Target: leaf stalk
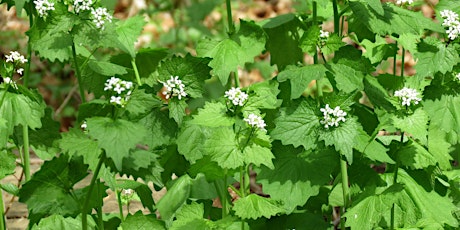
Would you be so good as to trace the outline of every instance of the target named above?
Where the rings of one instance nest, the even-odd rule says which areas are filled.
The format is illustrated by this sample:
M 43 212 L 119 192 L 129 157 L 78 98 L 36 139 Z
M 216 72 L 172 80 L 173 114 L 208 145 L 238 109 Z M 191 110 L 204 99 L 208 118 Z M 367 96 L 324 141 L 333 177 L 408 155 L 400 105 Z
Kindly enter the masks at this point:
M 349 195 L 350 194 L 349 191 L 348 182 L 347 161 L 343 159 L 343 157 L 342 155 L 340 160 L 341 174 L 342 185 L 343 195 L 343 202 L 342 217 L 344 213 L 345 213 L 349 203 L 350 198 Z M 344 218 L 341 217 L 340 224 L 341 222 L 341 229 L 344 230 L 345 228 L 345 222 Z
M 89 203 L 90 199 L 91 199 L 92 191 L 94 188 L 94 186 L 100 170 L 104 161 L 105 161 L 105 150 L 101 155 L 99 160 L 92 178 L 89 187 L 84 204 L 82 210 L 82 228 L 83 230 L 87 230 L 88 226 L 87 225 L 87 215 Z
M 79 87 L 80 94 L 82 102 L 83 103 L 87 102 L 86 101 L 85 94 L 82 83 L 82 79 L 80 69 L 78 64 L 76 51 L 75 44 L 72 40 L 72 52 L 75 68 L 76 73 Z

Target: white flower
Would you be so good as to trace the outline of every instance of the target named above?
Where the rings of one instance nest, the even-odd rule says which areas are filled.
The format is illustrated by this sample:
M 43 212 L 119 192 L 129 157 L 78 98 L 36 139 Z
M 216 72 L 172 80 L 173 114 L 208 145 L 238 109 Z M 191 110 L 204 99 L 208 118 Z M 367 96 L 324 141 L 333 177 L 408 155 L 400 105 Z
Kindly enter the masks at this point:
M 132 82 L 123 80 L 115 77 L 111 77 L 111 78 L 107 80 L 105 84 L 104 91 L 108 91 L 116 95 L 112 95 L 109 102 L 115 105 L 121 105 L 121 108 L 125 106 L 129 100 L 132 92 L 133 83 Z
M 34 2 L 36 10 L 37 10 L 40 17 L 44 17 L 48 16 L 48 11 L 50 11 L 55 10 L 54 5 L 54 3 L 52 3 L 47 0 L 35 0 Z
M 460 26 L 459 15 L 456 13 L 450 10 L 444 10 L 440 12 L 441 17 L 443 18 L 443 22 L 442 25 L 447 28 L 446 31 L 450 40 L 454 40 L 459 36 L 460 32 Z
M 87 128 L 87 124 L 85 120 L 81 125 L 81 127 L 80 125 L 81 129 L 85 130 Z
M 329 36 L 329 32 L 321 30 L 320 29 L 320 33 L 319 37 L 322 38 L 328 38 Z
M 130 189 L 123 189 L 122 191 L 122 195 L 129 196 L 133 195 L 134 194 L 134 190 Z
M 400 5 L 408 3 L 406 4 L 412 4 L 413 2 L 413 0 L 397 0 L 396 3 L 396 4 Z
M 93 22 L 96 26 L 98 28 L 102 30 L 104 30 L 105 27 L 104 26 L 106 22 L 106 21 L 111 22 L 112 22 L 112 17 L 108 12 L 106 8 L 100 7 L 95 9 L 93 8 L 91 9 L 91 13 L 93 17 Z
M 16 51 L 10 51 L 10 55 L 5 55 L 6 59 L 6 62 L 11 62 L 13 63 L 18 61 L 19 62 L 22 64 L 26 63 L 27 61 L 27 59 L 22 55 L 18 52 Z
M 22 68 L 20 68 L 16 70 L 17 73 L 21 75 L 23 74 L 24 69 Z
M 333 126 L 337 127 L 339 126 L 339 122 L 344 122 L 346 121 L 345 116 L 348 114 L 342 110 L 341 110 L 339 106 L 336 106 L 334 109 L 330 108 L 329 104 L 325 104 L 325 108 L 321 108 L 320 110 L 323 114 L 323 120 L 320 121 L 321 125 L 322 123 L 326 129 Z
M 93 3 L 93 1 L 91 0 L 74 0 L 73 6 L 76 13 L 79 13 L 81 11 L 90 10 Z
M 457 73 L 456 75 L 456 79 L 460 81 L 460 73 Z
M 4 84 L 8 84 L 14 88 L 14 89 L 18 89 L 18 88 L 16 84 L 11 78 L 7 77 L 4 77 L 6 78 L 3 78 Z
M 244 118 L 244 121 L 248 123 L 251 127 L 256 127 L 262 130 L 266 131 L 265 128 L 266 125 L 263 119 L 259 116 L 252 113 L 250 114 L 249 114 L 247 118 Z
M 421 100 L 418 96 L 419 93 L 414 89 L 409 89 L 411 88 L 404 87 L 403 89 L 396 91 L 395 90 L 394 96 L 399 97 L 402 99 L 402 103 L 403 107 L 404 105 L 408 106 L 413 102 L 414 104 L 418 104 Z
M 167 99 L 171 98 L 175 96 L 180 100 L 188 95 L 185 91 L 185 86 L 179 78 L 178 76 L 173 77 L 172 75 L 170 78 L 170 79 L 165 82 L 161 82 L 166 90 L 161 93 L 166 96 L 164 97 Z
M 248 94 L 242 92 L 240 88 L 236 88 L 232 87 L 231 89 L 225 92 L 225 97 L 226 97 L 236 106 L 243 106 L 246 101 L 248 98 Z

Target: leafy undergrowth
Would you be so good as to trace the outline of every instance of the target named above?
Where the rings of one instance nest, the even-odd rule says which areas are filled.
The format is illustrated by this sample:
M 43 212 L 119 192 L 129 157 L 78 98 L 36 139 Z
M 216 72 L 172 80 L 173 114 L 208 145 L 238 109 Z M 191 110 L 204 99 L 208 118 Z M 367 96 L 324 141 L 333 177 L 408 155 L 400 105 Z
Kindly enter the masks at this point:
M 0 179 L 15 171 L 15 151 L 20 150 L 25 179 L 23 186 L 1 185 L 3 191 L 16 195 L 28 208 L 29 227 L 33 229 L 157 229 L 419 229 L 455 229 L 459 227 L 460 176 L 458 167 L 460 122 L 459 100 L 460 72 L 459 64 L 460 4 L 453 0 L 441 0 L 434 8 L 436 22 L 416 11 L 418 2 L 382 3 L 378 0 L 330 1 L 307 1 L 308 13 L 290 13 L 255 22 L 243 19 L 234 24 L 231 15 L 231 1 L 226 1 L 228 20 L 226 33 L 201 35 L 193 52 L 184 54 L 168 48 L 134 48 L 146 23 L 141 15 L 121 20 L 113 18 L 105 2 L 40 0 L 27 2 L 6 0 L 1 2 L 28 14 L 30 24 L 27 58 L 16 52 L 11 52 L 0 61 L 2 81 L 0 88 Z M 32 53 L 49 62 L 70 63 L 77 77 L 81 100 L 74 128 L 60 134 L 60 123 L 53 120 L 53 113 L 38 91 L 29 87 L 30 63 Z M 130 200 L 139 199 L 146 210 L 127 215 L 101 212 L 108 188 L 117 194 L 119 206 L 129 205 Z M 242 86 L 238 75 L 242 70 L 251 68 L 269 73 L 263 81 Z M 406 62 L 406 52 L 417 60 L 414 75 L 406 76 L 403 65 L 397 74 L 396 61 Z M 29 146 L 45 161 L 39 171 L 30 176 Z M 157 203 L 153 200 L 149 182 L 158 190 L 166 188 L 167 192 Z M 207 6 L 212 10 L 223 1 L 194 1 L 193 7 Z M 263 194 L 251 192 L 251 172 L 258 173 L 254 180 L 263 188 Z M 91 177 L 91 183 L 82 189 L 74 186 L 86 177 Z M 383 72 L 384 66 L 393 61 L 393 71 Z M 335 29 L 329 32 L 322 26 L 331 22 Z M 209 11 L 203 10 L 197 21 L 203 20 Z M 270 55 L 269 63 L 259 59 L 261 55 Z M 313 63 L 304 62 L 305 55 L 313 57 Z

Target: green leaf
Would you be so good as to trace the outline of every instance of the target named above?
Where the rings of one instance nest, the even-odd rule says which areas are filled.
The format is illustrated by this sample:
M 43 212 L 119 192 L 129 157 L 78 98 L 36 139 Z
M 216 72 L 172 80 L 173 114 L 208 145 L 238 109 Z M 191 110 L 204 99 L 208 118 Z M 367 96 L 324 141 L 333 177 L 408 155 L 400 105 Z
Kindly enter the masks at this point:
M 82 156 L 84 164 L 88 164 L 90 169 L 94 171 L 96 168 L 99 157 L 101 150 L 99 147 L 97 142 L 90 138 L 87 134 L 83 133 L 80 129 L 76 128 L 71 128 L 68 132 L 62 133 L 62 138 L 59 142 L 59 146 L 62 150 L 62 152 L 67 153 L 71 156 Z
M 243 152 L 244 158 L 246 165 L 253 164 L 256 166 L 264 165 L 271 169 L 275 168 L 271 160 L 275 158 L 274 157 L 270 149 L 257 145 L 253 144 L 255 145 L 248 146 L 245 148 Z
M 141 201 L 144 208 L 148 208 L 150 212 L 154 212 L 154 202 L 151 189 L 150 190 L 149 186 L 143 183 L 131 180 L 118 180 L 118 182 L 117 187 L 123 189 L 130 189 L 134 190 L 139 197 Z
M 135 89 L 130 97 L 128 104 L 126 106 L 126 110 L 130 113 L 130 117 L 137 117 L 140 115 L 146 114 L 152 110 L 152 108 L 157 108 L 161 107 L 163 103 L 159 98 L 154 95 L 152 95 L 152 92 L 146 92 L 150 89 L 147 89 L 139 87 L 139 88 Z
M 420 140 L 423 144 L 427 145 L 428 123 L 428 116 L 426 112 L 422 109 L 417 109 L 414 113 L 403 117 L 393 116 L 393 123 L 395 127 L 412 136 L 416 139 Z
M 417 45 L 420 41 L 420 39 L 421 39 L 419 35 L 415 35 L 410 33 L 403 33 L 405 34 L 400 34 L 398 38 L 395 38 L 395 39 L 402 47 L 410 52 L 410 53 L 415 54 L 417 51 Z
M 280 91 L 278 88 L 279 84 L 278 82 L 273 80 L 274 81 L 266 81 L 258 83 L 253 84 L 249 86 L 248 91 L 251 92 L 249 98 L 244 107 L 243 106 L 244 111 L 249 111 L 253 112 L 259 109 L 275 109 L 280 106 L 281 102 L 277 97 Z
M 13 174 L 15 171 L 16 165 L 15 161 L 16 159 L 15 155 L 12 154 L 7 152 L 6 150 L 1 150 L 0 153 L 0 179 L 2 179 L 9 175 Z
M 416 142 L 410 141 L 409 140 L 409 144 L 407 144 L 403 147 L 399 149 L 396 153 L 402 165 L 407 166 L 413 169 L 423 169 L 436 165 L 437 160 L 435 159 L 433 155 L 429 152 L 422 146 Z
M 210 78 L 210 73 L 211 69 L 207 64 L 211 62 L 209 58 L 204 58 L 194 57 L 189 54 L 184 57 L 175 56 L 162 62 L 158 70 L 159 73 L 158 80 L 164 82 L 168 80 L 173 76 L 178 76 L 179 78 L 185 86 L 185 91 L 189 97 L 194 98 L 198 98 L 202 97 L 204 85 L 204 81 Z
M 217 102 L 207 102 L 202 109 L 198 109 L 198 114 L 193 116 L 193 120 L 190 121 L 190 124 L 198 125 L 202 126 L 211 127 L 221 127 L 226 126 L 224 127 L 232 126 L 235 122 L 234 118 L 227 116 L 227 108 L 224 104 Z
M 330 35 L 323 46 L 321 47 L 321 51 L 324 55 L 328 55 L 332 54 L 337 51 L 347 43 L 343 42 L 341 37 L 334 33 L 335 34 Z
M 140 49 L 136 55 L 135 61 L 138 68 L 139 74 L 141 78 L 146 78 L 150 76 L 151 74 L 155 72 L 161 60 L 162 60 L 168 55 L 168 51 L 167 49 L 163 49 L 143 48 L 145 49 Z
M 335 52 L 333 62 L 339 64 L 343 64 L 348 66 L 364 74 L 372 74 L 374 70 L 374 68 L 368 59 L 364 57 L 362 51 L 350 45 L 347 45 L 342 47 L 337 51 Z
M 370 5 L 366 5 L 367 1 L 354 1 L 349 4 L 353 12 L 353 13 L 349 20 L 349 30 L 355 32 L 360 39 L 361 40 L 365 38 L 373 40 L 375 34 L 385 36 L 385 35 L 409 33 L 421 35 L 427 30 L 438 32 L 443 32 L 443 28 L 438 24 L 429 19 L 424 17 L 420 12 L 414 12 L 400 7 L 393 4 L 388 4 L 382 5 L 384 12 L 382 15 L 374 10 L 369 9 Z M 375 8 L 372 3 L 372 8 Z
M 174 98 L 170 100 L 168 104 L 169 112 L 169 118 L 171 118 L 175 120 L 178 125 L 179 125 L 182 123 L 183 119 L 187 114 L 186 113 L 187 103 L 183 100 L 179 100 Z
M 54 229 L 69 230 L 78 230 L 82 229 L 82 225 L 81 216 L 75 219 L 76 218 L 69 217 L 65 217 L 61 215 L 56 215 L 54 214 L 41 220 L 38 225 L 34 225 L 32 226 L 32 230 L 50 230 Z M 92 218 L 88 216 L 88 229 L 92 230 L 96 229 L 96 224 Z
M 291 149 L 279 149 L 274 162 L 274 170 L 263 167 L 257 177 L 258 182 L 262 184 L 263 189 L 265 193 L 269 194 L 272 199 L 282 201 L 286 213 L 290 213 L 295 210 L 297 206 L 303 206 L 309 198 L 318 194 L 320 187 L 329 182 L 331 173 L 338 163 L 339 158 L 336 152 L 328 150 L 308 153 L 304 156 L 297 155 Z
M 44 160 L 48 160 L 55 156 L 60 150 L 54 147 L 57 147 L 55 143 L 61 138 L 60 131 L 60 127 L 61 127 L 60 123 L 54 120 L 52 113 L 52 109 L 48 107 L 45 110 L 45 114 L 41 120 L 42 126 L 41 128 L 34 130 L 29 130 L 29 142 L 35 151 L 35 153 L 40 159 Z
M 163 153 L 164 149 L 158 150 L 152 150 L 148 151 L 137 149 L 132 151 L 129 157 L 123 159 L 123 168 L 120 174 L 122 175 L 127 174 L 125 175 L 131 176 L 135 179 L 141 178 L 146 182 L 152 181 L 157 186 L 163 187 L 164 185 L 161 179 L 161 173 L 164 171 L 160 164 L 158 157 Z M 105 182 L 107 180 L 104 178 Z
M 129 17 L 127 20 L 119 22 L 116 29 L 116 32 L 118 36 L 119 46 L 118 48 L 131 55 L 133 59 L 136 55 L 134 44 L 137 40 L 139 36 L 142 31 L 143 27 L 146 23 L 143 16 L 135 16 L 133 17 Z
M 447 140 L 447 134 L 430 123 L 429 127 L 428 136 L 428 152 L 430 152 L 437 161 L 439 163 L 439 167 L 444 170 L 448 170 L 452 168 L 451 161 L 453 160 L 449 153 L 451 152 L 450 148 L 451 144 L 445 140 Z
M 418 52 L 414 54 L 414 57 L 418 59 L 417 63 L 415 67 L 418 76 L 423 78 L 428 76 L 433 77 L 437 72 L 446 73 L 452 71 L 454 65 L 460 62 L 460 57 L 455 47 L 452 45 L 447 46 L 442 42 L 440 40 L 433 37 L 428 37 L 418 44 L 417 49 Z
M 123 75 L 127 73 L 126 68 L 122 66 L 108 62 L 102 61 L 90 60 L 87 65 L 88 65 L 88 69 L 89 68 L 93 71 L 104 76 L 106 76 Z
M 122 162 L 124 158 L 129 156 L 129 150 L 135 148 L 137 144 L 141 143 L 147 132 L 145 128 L 142 125 L 121 119 L 114 120 L 104 117 L 87 118 L 87 128 L 89 135 L 97 140 L 99 147 L 105 149 L 107 157 L 111 158 L 118 170 L 122 170 Z
M 236 135 L 231 127 L 223 127 L 212 130 L 208 139 L 205 143 L 203 147 L 208 155 L 210 155 L 212 160 L 218 163 L 219 166 L 223 168 L 232 169 L 237 168 L 244 165 L 244 154 L 240 151 L 238 141 L 236 138 Z
M 46 161 L 41 167 L 41 169 L 32 176 L 31 180 L 23 185 L 19 193 L 19 201 L 26 204 L 29 211 L 30 226 L 37 222 L 44 216 L 53 214 L 68 215 L 76 215 L 81 212 L 81 204 L 72 193 L 73 186 L 87 175 L 87 167 L 83 163 L 82 158 L 74 158 L 70 159 L 65 155 L 61 155 L 59 158 L 55 158 L 50 161 Z
M 173 216 L 176 211 L 183 205 L 188 198 L 190 193 L 192 183 L 192 179 L 187 175 L 184 175 L 176 179 L 172 187 L 168 189 L 166 194 L 161 198 L 157 204 L 157 208 L 159 212 L 164 220 L 170 220 Z
M 336 83 L 336 87 L 342 92 L 346 93 L 350 93 L 356 91 L 356 90 L 360 91 L 364 88 L 363 81 L 363 77 L 364 77 L 361 72 L 356 71 L 352 68 L 342 64 L 331 64 L 330 66 L 332 71 L 334 75 L 334 79 Z
M 254 61 L 254 57 L 262 53 L 265 47 L 266 36 L 262 29 L 254 23 L 240 20 L 240 27 L 238 32 L 221 41 L 217 41 L 209 39 L 206 39 L 199 42 L 197 48 L 197 52 L 198 56 L 214 58 L 208 65 L 213 68 L 213 74 L 219 77 L 222 84 L 226 85 L 231 72 L 237 72 L 238 67 L 244 67 L 245 63 L 251 63 Z
M 453 0 L 441 0 L 436 6 L 436 11 L 439 12 L 446 9 L 449 10 L 456 12 L 460 12 L 460 2 Z
M 355 146 L 356 140 L 355 140 L 359 133 L 362 128 L 360 124 L 356 120 L 354 117 L 347 117 L 345 122 L 338 125 L 338 127 L 327 129 L 323 129 L 319 134 L 318 139 L 325 141 L 326 146 L 334 146 L 336 151 L 340 152 L 344 156 L 345 156 L 349 164 L 352 164 L 353 160 L 353 146 Z
M 393 164 L 395 163 L 387 154 L 388 149 L 374 139 L 373 139 L 363 131 L 361 130 L 357 136 L 355 138 L 355 143 L 354 148 L 359 151 L 363 153 L 368 159 L 384 163 L 388 163 Z
M 317 142 L 316 138 L 311 137 L 318 137 L 318 130 L 320 126 L 319 117 L 315 114 L 319 111 L 313 103 L 307 100 L 303 100 L 299 105 L 291 108 L 283 108 L 279 117 L 274 120 L 276 126 L 270 134 L 275 139 L 280 140 L 285 145 L 293 144 L 295 148 L 301 145 L 307 150 L 316 148 Z
M 187 123 L 182 126 L 176 142 L 177 144 L 179 153 L 183 155 L 191 164 L 193 164 L 204 156 L 203 144 L 206 139 L 205 133 L 203 133 L 207 130 L 197 125 Z
M 389 44 L 385 39 L 380 37 L 381 36 L 376 36 L 375 38 L 375 42 L 365 39 L 361 42 L 361 45 L 365 48 L 366 52 L 364 52 L 363 56 L 364 56 L 370 60 L 372 64 L 378 64 L 382 62 L 383 60 L 387 60 L 389 57 L 393 57 L 396 53 L 398 48 L 395 44 Z
M 378 14 L 383 16 L 384 14 L 385 13 L 380 0 L 371 0 L 367 1 L 367 3 L 369 6 L 371 8 Z
M 21 94 L 16 94 L 1 90 L 0 93 L 0 98 L 3 98 L 3 102 L 0 106 L 0 117 L 6 120 L 6 126 L 0 126 L 0 148 L 5 147 L 9 137 L 14 131 L 14 127 L 20 125 L 27 126 L 32 129 L 36 129 L 42 127 L 41 119 L 44 115 L 45 105 L 25 95 Z
M 392 102 L 391 101 L 390 97 L 387 92 L 380 84 L 376 78 L 368 75 L 366 75 L 364 79 L 364 90 L 370 101 L 375 107 L 382 108 L 386 110 L 387 111 L 393 111 L 396 109 Z
M 296 64 L 303 61 L 303 54 L 301 49 L 299 45 L 299 38 L 300 36 L 299 29 L 302 25 L 296 14 L 288 14 L 280 15 L 276 17 L 268 19 L 263 26 L 264 30 L 268 36 L 268 40 L 266 46 L 267 49 L 270 53 L 270 63 L 277 66 L 279 70 L 283 70 L 287 66 Z
M 458 106 L 460 103 L 460 96 L 442 95 L 439 99 L 431 100 L 427 100 L 423 102 L 423 108 L 428 114 L 430 118 L 430 125 L 447 133 L 454 131 L 457 133 L 460 133 L 460 107 Z
M 305 32 L 300 40 L 300 47 L 302 51 L 307 53 L 312 56 L 317 53 L 318 44 L 319 40 L 320 32 L 320 28 L 317 26 L 312 26 L 306 31 Z
M 142 230 L 159 229 L 157 230 L 166 229 L 165 224 L 163 221 L 157 219 L 155 214 L 152 214 L 144 215 L 141 210 L 132 215 L 128 215 L 121 225 L 121 229 L 126 230 L 133 229 Z
M 291 84 L 291 99 L 295 99 L 300 97 L 310 83 L 311 81 L 320 79 L 325 76 L 327 70 L 324 65 L 316 64 L 314 65 L 309 65 L 301 67 L 295 67 L 287 68 L 283 71 L 279 73 L 277 78 L 279 82 L 283 82 L 289 79 Z
M 150 113 L 140 120 L 138 123 L 143 126 L 147 129 L 147 134 L 144 138 L 144 142 L 151 148 L 156 148 L 160 146 L 168 145 L 173 142 L 175 138 L 177 130 L 178 129 L 177 124 L 174 120 L 169 118 L 168 111 L 162 110 L 158 108 L 156 109 L 152 109 Z
M 210 230 L 216 228 L 216 224 L 207 219 L 203 219 L 204 211 L 204 207 L 202 203 L 201 204 L 194 202 L 183 206 L 177 211 L 176 216 L 176 220 L 172 224 L 171 229 L 177 230 L 184 229 L 182 230 L 191 229 L 197 229 Z
M 268 198 L 262 197 L 256 194 L 251 194 L 247 196 L 239 199 L 234 203 L 233 209 L 238 217 L 245 219 L 256 219 L 262 217 L 269 218 L 276 215 L 285 212 L 280 203 L 281 202 Z

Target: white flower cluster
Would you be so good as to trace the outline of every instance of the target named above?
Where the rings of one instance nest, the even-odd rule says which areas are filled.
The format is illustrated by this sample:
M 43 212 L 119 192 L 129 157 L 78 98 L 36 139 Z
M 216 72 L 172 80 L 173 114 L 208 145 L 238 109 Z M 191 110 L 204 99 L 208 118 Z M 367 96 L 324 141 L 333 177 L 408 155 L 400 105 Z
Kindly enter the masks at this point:
M 231 89 L 225 92 L 225 97 L 226 97 L 236 106 L 243 106 L 246 101 L 248 98 L 248 93 L 247 95 L 244 91 L 243 93 L 240 88 L 236 88 L 232 87 Z
M 40 17 L 44 17 L 48 16 L 48 11 L 50 11 L 55 10 L 54 5 L 54 4 L 47 0 L 35 0 L 34 2 L 36 10 L 37 10 Z
M 405 3 L 409 4 L 412 4 L 413 2 L 413 0 L 397 0 L 396 3 L 398 5 L 407 4 Z
M 111 91 L 117 95 L 112 95 L 110 99 L 110 103 L 124 107 L 127 103 L 129 99 L 132 92 L 133 83 L 129 81 L 122 80 L 118 78 L 114 77 L 112 77 L 106 81 L 104 91 Z
M 336 106 L 334 109 L 330 108 L 329 104 L 325 104 L 325 108 L 321 108 L 320 110 L 323 114 L 323 120 L 320 121 L 321 125 L 322 123 L 326 129 L 333 126 L 337 127 L 339 126 L 339 122 L 344 122 L 346 121 L 345 116 L 348 114 L 342 110 L 341 110 L 339 106 Z
M 87 128 L 87 123 L 88 122 L 84 121 L 83 122 L 80 127 L 82 128 L 80 129 L 86 130 Z
M 95 23 L 96 27 L 102 30 L 104 30 L 105 27 L 104 26 L 106 22 L 106 21 L 111 22 L 112 22 L 112 17 L 108 12 L 106 8 L 100 7 L 95 9 L 93 8 L 91 9 L 91 13 L 93 17 L 93 23 Z
M 14 82 L 10 77 L 7 77 L 3 78 L 3 80 L 4 84 L 8 84 L 15 89 L 18 89 L 18 87 L 16 83 L 17 82 Z
M 266 125 L 263 119 L 259 116 L 252 113 L 250 114 L 249 114 L 247 118 L 244 118 L 244 121 L 248 123 L 251 127 L 256 127 L 260 129 L 261 130 L 266 131 L 265 128 Z
M 6 62 L 10 62 L 14 64 L 21 63 L 19 64 L 23 64 L 27 62 L 28 60 L 22 55 L 19 52 L 15 51 L 10 51 L 10 55 L 5 55 L 6 59 Z M 23 68 L 19 68 L 15 71 L 19 74 L 22 75 L 24 70 Z
M 166 89 L 166 90 L 161 93 L 166 96 L 164 97 L 167 99 L 171 98 L 175 96 L 180 100 L 188 95 L 185 91 L 185 86 L 179 78 L 178 76 L 173 77 L 172 75 L 171 78 L 165 82 L 162 82 L 160 81 Z
M 322 38 L 327 39 L 329 36 L 329 32 L 327 31 L 320 30 L 320 34 L 319 37 Z
M 80 11 L 91 10 L 91 6 L 93 3 L 93 1 L 91 0 L 74 0 L 73 6 L 76 13 L 79 13 Z
M 418 104 L 421 100 L 418 96 L 419 93 L 414 89 L 413 89 L 405 87 L 403 89 L 396 91 L 395 90 L 394 96 L 399 97 L 402 99 L 402 103 L 403 107 L 404 105 L 408 106 L 413 102 L 414 104 Z
M 450 40 L 454 40 L 455 39 L 459 36 L 460 32 L 460 26 L 459 15 L 456 13 L 450 10 L 444 10 L 440 12 L 441 17 L 443 18 L 443 22 L 442 24 L 443 26 L 448 28 L 446 31 Z

